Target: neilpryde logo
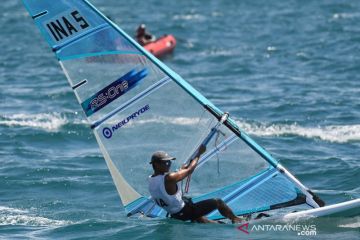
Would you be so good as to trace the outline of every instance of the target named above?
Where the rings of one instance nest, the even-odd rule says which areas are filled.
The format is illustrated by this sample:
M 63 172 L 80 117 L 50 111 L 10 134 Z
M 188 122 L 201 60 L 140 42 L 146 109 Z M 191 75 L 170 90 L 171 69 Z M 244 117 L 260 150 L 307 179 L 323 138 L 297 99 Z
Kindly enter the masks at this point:
M 126 124 L 132 120 L 133 120 L 141 115 L 150 109 L 150 107 L 148 104 L 146 105 L 130 115 L 126 118 L 117 123 L 110 128 L 108 127 L 104 127 L 102 131 L 104 137 L 108 139 L 110 139 L 115 131 L 126 125 Z
M 103 134 L 105 138 L 109 138 L 108 139 L 112 137 L 112 133 L 111 129 L 110 129 L 107 127 L 106 126 L 103 130 Z

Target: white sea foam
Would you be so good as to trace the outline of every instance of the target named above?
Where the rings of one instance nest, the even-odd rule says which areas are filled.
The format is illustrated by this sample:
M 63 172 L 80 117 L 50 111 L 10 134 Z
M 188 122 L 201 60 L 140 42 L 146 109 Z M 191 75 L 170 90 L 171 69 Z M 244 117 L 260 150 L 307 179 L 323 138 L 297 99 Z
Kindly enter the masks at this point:
M 6 115 L 0 116 L 0 125 L 12 126 L 29 127 L 40 129 L 53 132 L 57 131 L 63 126 L 69 122 L 67 118 L 59 113 L 41 113 L 37 114 L 20 114 Z M 74 124 L 86 124 L 86 120 L 75 120 Z
M 199 123 L 200 118 L 195 118 L 177 117 L 174 118 L 170 117 L 160 117 L 156 118 L 144 120 L 141 120 L 137 121 L 137 124 L 156 123 L 166 124 L 183 125 L 194 125 Z
M 339 227 L 346 228 L 360 228 L 360 222 L 356 222 L 356 223 L 345 224 L 343 225 L 339 225 Z
M 295 123 L 289 124 L 277 124 L 255 123 L 251 123 L 241 120 L 236 120 L 239 127 L 248 133 L 257 136 L 281 136 L 292 135 L 299 136 L 311 139 L 318 139 L 331 142 L 344 143 L 354 141 L 360 141 L 360 124 L 348 125 L 330 125 L 326 126 L 304 127 Z M 59 113 L 41 113 L 39 114 L 19 114 L 0 116 L 0 125 L 13 126 L 22 126 L 42 129 L 53 132 L 58 131 L 61 127 L 69 122 L 67 118 Z M 127 125 L 128 127 L 143 124 L 155 123 L 181 125 L 198 125 L 200 118 L 174 117 L 158 117 L 154 118 L 141 120 L 131 121 Z M 75 119 L 72 124 L 86 125 L 87 121 L 84 119 Z M 116 124 L 117 120 L 114 119 L 110 124 Z M 206 124 L 206 122 L 202 122 L 199 124 Z
M 336 13 L 332 15 L 333 19 L 343 19 L 341 18 L 346 19 L 358 18 L 360 17 L 360 13 Z
M 250 134 L 258 136 L 275 136 L 294 135 L 312 139 L 317 138 L 325 141 L 343 143 L 351 141 L 360 141 L 360 124 L 350 125 L 333 125 L 313 127 L 303 127 L 296 124 L 259 124 L 237 121 L 239 127 L 243 129 Z
M 273 52 L 277 50 L 277 48 L 273 46 L 268 46 L 267 49 L 268 52 Z
M 1 116 L 0 120 L 0 124 L 2 125 L 11 126 L 16 126 L 29 127 L 43 129 L 49 131 L 56 131 L 68 122 L 66 118 L 62 116 L 58 113 L 42 113 L 38 114 L 18 114 Z
M 29 211 L 19 209 L 11 208 L 3 206 L 0 206 L 0 213 L 26 213 Z
M 200 118 L 179 117 L 154 117 L 156 118 L 138 119 L 136 121 L 130 120 L 130 121 L 126 123 L 126 127 L 135 127 L 139 125 L 150 124 L 163 124 L 178 125 L 182 126 L 189 125 L 189 126 L 198 124 L 200 120 Z M 119 119 L 113 119 L 111 120 L 106 123 L 113 125 L 114 125 L 119 123 Z M 200 122 L 205 124 L 205 120 Z
M 55 220 L 43 217 L 37 216 L 33 216 L 35 215 L 28 212 L 30 211 L 13 208 L 8 207 L 0 206 L 0 226 L 3 225 L 16 225 L 37 226 L 62 226 L 71 224 L 74 222 L 69 221 L 59 220 Z
M 292 135 L 299 136 L 311 139 L 318 139 L 331 142 L 344 143 L 354 141 L 360 141 L 360 124 L 350 125 L 334 125 L 311 127 L 304 127 L 295 123 L 289 124 L 274 124 L 254 123 L 250 123 L 240 120 L 235 121 L 239 126 L 242 129 L 249 134 L 262 137 L 281 136 Z M 132 121 L 127 124 L 127 127 L 135 127 L 139 124 L 159 123 L 163 124 L 186 125 L 198 125 L 200 118 L 193 118 L 177 117 L 173 118 L 169 117 L 159 117 L 143 120 L 138 120 L 135 122 Z M 206 124 L 203 120 L 200 124 Z M 112 123 L 116 125 L 116 122 Z
M 236 50 L 235 52 L 234 49 L 227 49 L 229 50 L 223 49 L 209 49 L 211 50 L 207 50 L 201 53 L 200 54 L 200 55 L 209 56 L 234 56 L 232 55 L 236 54 Z
M 205 19 L 206 17 L 202 15 L 198 14 L 197 14 L 193 13 L 195 14 L 190 14 L 174 15 L 173 18 L 175 20 L 182 20 L 189 21 L 194 20 L 201 21 Z
M 195 43 L 194 42 L 190 40 L 186 40 L 185 45 L 186 47 L 190 49 L 193 48 L 194 48 Z
M 339 227 L 346 228 L 360 228 L 360 217 L 357 217 L 353 218 L 354 222 L 350 223 L 343 224 L 339 225 Z
M 294 135 L 303 137 L 311 139 L 319 139 L 325 141 L 333 142 L 342 143 L 353 141 L 360 141 L 360 124 L 350 125 L 334 125 L 311 127 L 304 127 L 299 125 L 295 123 L 291 124 L 272 124 L 254 123 L 250 123 L 240 120 L 236 120 L 237 123 L 241 129 L 245 130 L 249 134 L 262 137 Z M 139 124 L 159 123 L 163 124 L 186 125 L 198 125 L 200 118 L 193 118 L 177 117 L 173 118 L 169 117 L 159 117 L 143 120 L 139 120 L 135 122 L 129 122 L 128 127 L 135 127 Z M 206 124 L 204 121 L 199 124 Z

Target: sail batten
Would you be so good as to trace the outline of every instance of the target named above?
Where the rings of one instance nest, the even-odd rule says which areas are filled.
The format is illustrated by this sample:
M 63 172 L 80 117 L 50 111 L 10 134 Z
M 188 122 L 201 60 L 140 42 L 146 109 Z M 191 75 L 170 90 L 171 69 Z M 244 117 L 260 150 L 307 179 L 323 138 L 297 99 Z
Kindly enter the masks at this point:
M 76 55 L 66 57 L 62 57 L 62 58 L 58 60 L 64 61 L 76 59 L 86 58 L 103 56 L 110 55 L 140 55 L 140 53 L 135 51 L 103 51 L 105 52 L 88 53 Z
M 48 11 L 44 10 L 46 11 L 39 12 L 39 13 L 32 16 L 33 20 L 34 19 L 38 18 L 48 13 Z

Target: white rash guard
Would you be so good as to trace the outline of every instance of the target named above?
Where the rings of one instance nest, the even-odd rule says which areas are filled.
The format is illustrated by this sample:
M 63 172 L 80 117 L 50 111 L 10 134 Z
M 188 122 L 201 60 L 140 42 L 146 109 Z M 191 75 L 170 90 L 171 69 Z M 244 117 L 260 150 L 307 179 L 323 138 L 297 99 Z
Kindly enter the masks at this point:
M 161 207 L 171 214 L 174 214 L 180 211 L 185 205 L 184 201 L 182 199 L 182 193 L 181 189 L 177 183 L 177 191 L 174 195 L 170 195 L 166 192 L 165 185 L 165 176 L 167 175 L 158 175 L 154 177 L 150 176 L 149 179 L 149 191 L 151 195 L 153 200 Z

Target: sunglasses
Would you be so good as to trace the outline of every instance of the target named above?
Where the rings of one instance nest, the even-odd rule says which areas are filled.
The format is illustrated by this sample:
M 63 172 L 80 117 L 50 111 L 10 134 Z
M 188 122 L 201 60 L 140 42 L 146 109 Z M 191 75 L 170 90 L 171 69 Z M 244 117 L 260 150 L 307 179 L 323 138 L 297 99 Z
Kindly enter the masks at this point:
M 161 162 L 167 166 L 171 166 L 172 163 L 171 160 L 166 160 L 168 161 L 163 161 Z

